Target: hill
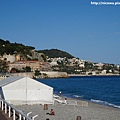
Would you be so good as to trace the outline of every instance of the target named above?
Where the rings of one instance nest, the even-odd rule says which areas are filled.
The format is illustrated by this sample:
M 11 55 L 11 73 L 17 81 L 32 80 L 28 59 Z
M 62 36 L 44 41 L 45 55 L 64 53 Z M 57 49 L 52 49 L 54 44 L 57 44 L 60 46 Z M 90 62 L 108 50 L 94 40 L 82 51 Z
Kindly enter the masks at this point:
M 64 57 L 68 58 L 72 58 L 75 57 L 70 54 L 64 51 L 63 51 L 56 49 L 49 49 L 51 50 L 45 49 L 47 50 L 39 50 L 38 52 L 42 53 L 49 57 L 50 58 L 60 58 L 58 57 L 64 58 Z
M 6 41 L 2 39 L 0 39 L 0 55 L 3 55 L 4 53 L 8 54 L 12 54 L 10 55 L 17 53 L 24 55 L 24 56 L 29 55 L 31 56 L 31 50 L 33 50 L 36 48 L 32 46 L 26 46 L 20 43 L 15 43 L 17 42 L 13 43 L 9 42 L 11 41 L 6 40 Z M 56 49 L 49 49 L 51 50 L 45 49 L 47 50 L 39 50 L 35 52 L 42 53 L 46 56 L 50 57 L 51 58 L 56 58 L 60 57 L 64 58 L 64 57 L 68 58 L 72 58 L 75 56 L 73 56 L 68 53 L 67 52 Z
M 5 41 L 1 39 L 0 40 L 0 55 L 3 55 L 4 53 L 9 54 L 15 54 L 17 51 L 17 53 L 21 53 L 25 55 L 30 54 L 30 50 L 34 50 L 35 48 L 31 46 L 26 46 L 22 44 L 18 43 L 14 42 L 16 43 L 9 43 L 11 42 L 7 40 Z

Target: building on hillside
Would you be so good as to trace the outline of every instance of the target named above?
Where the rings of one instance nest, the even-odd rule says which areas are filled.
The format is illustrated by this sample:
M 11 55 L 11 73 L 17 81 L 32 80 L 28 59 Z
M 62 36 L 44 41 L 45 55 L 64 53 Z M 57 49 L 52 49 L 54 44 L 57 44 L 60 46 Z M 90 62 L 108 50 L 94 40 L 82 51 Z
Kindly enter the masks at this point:
M 5 55 L 1 56 L 1 60 L 5 60 L 11 62 L 15 62 L 15 54 L 12 55 L 8 54 L 10 55 L 4 54 Z
M 52 71 L 52 69 L 50 63 L 46 62 L 40 62 L 40 71 Z
M 24 56 L 22 56 L 19 54 L 14 54 L 10 55 L 12 54 L 6 54 L 6 53 L 2 56 L 0 56 L 1 61 L 2 60 L 5 60 L 11 63 L 12 63 L 16 61 L 25 60 Z
M 106 75 L 107 70 L 102 70 L 101 73 L 102 75 Z
M 85 68 L 85 66 L 84 62 L 80 62 L 79 65 L 80 68 Z
M 53 61 L 49 64 L 52 66 L 58 66 L 58 65 L 57 61 Z
M 26 67 L 26 64 L 22 61 L 15 61 L 17 62 L 10 63 L 8 64 L 9 68 L 9 70 L 10 72 L 12 68 L 15 68 L 19 70 L 24 70 L 22 69 Z
M 38 70 L 40 71 L 41 64 L 40 63 L 38 60 L 24 60 L 26 61 L 23 60 L 21 61 L 17 61 L 13 63 L 10 63 L 9 66 L 9 71 L 13 68 L 15 68 L 19 70 L 21 70 L 27 66 L 31 68 L 31 71 L 35 72 L 33 71 Z
M 35 72 L 33 71 L 38 70 L 40 71 L 41 65 L 39 61 L 37 60 L 27 60 L 23 62 L 27 65 L 25 66 L 29 66 L 31 69 L 31 71 Z
M 15 58 L 15 61 L 20 61 L 21 59 L 20 54 L 17 54 Z
M 53 88 L 49 86 L 39 82 L 40 81 L 37 81 L 28 77 L 24 77 L 12 76 L 13 77 L 9 77 L 4 79 L 0 81 L 0 97 L 4 99 L 11 104 L 17 105 L 26 104 L 54 104 L 53 93 Z

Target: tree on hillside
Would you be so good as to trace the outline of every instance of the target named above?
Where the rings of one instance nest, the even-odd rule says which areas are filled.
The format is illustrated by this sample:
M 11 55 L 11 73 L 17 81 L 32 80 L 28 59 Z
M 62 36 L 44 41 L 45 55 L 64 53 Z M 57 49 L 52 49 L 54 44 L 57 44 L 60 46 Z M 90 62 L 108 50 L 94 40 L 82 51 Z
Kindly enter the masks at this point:
M 40 76 L 41 74 L 39 70 L 35 70 L 35 76 Z
M 11 43 L 7 40 L 5 41 L 1 39 L 0 40 L 0 46 L 1 52 L 0 50 L 0 55 L 3 55 L 4 53 L 9 54 L 14 54 L 15 50 L 17 53 L 23 52 L 22 53 L 26 55 L 29 54 L 31 54 L 31 50 L 34 50 L 36 48 L 31 46 L 26 46 L 22 44 L 18 43 L 14 42 L 16 43 Z
M 46 56 L 43 54 L 41 54 L 42 59 L 46 62 Z
M 24 69 L 23 67 L 23 71 L 26 72 L 31 72 L 31 70 L 30 66 L 26 66 Z
M 64 58 L 64 57 L 68 58 L 72 58 L 75 57 L 66 52 L 56 49 L 49 49 L 51 50 L 45 49 L 47 50 L 40 50 L 37 52 L 43 53 L 50 58 L 60 58 L 58 57 Z
M 4 61 L 0 60 L 0 72 L 3 72 L 4 73 L 8 71 L 8 67 L 6 61 Z

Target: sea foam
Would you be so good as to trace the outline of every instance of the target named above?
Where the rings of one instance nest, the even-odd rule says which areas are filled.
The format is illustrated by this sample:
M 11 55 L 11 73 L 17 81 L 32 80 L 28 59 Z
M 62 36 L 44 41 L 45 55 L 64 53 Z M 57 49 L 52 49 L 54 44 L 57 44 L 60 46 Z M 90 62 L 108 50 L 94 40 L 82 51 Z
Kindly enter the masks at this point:
M 91 99 L 92 102 L 98 103 L 104 105 L 113 107 L 118 108 L 120 109 L 120 106 L 118 106 L 114 104 L 104 101 L 100 100 Z
M 84 96 L 74 95 L 73 96 L 73 97 L 78 98 L 82 98 Z

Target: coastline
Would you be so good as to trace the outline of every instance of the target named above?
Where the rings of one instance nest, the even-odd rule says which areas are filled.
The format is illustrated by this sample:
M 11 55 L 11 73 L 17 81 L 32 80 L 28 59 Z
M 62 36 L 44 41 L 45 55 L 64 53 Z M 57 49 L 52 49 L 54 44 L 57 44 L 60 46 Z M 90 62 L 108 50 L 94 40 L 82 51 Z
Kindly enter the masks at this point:
M 73 77 L 77 76 L 75 77 L 79 76 L 77 77 L 82 76 L 80 77 L 84 76 L 82 77 L 87 76 L 120 76 L 120 74 L 109 74 L 99 75 L 101 74 L 97 75 L 87 75 L 75 74 L 68 74 L 69 77 Z
M 77 99 L 79 98 L 73 98 L 72 96 L 72 98 L 65 96 L 60 96 L 62 100 L 65 100 L 66 97 L 68 100 L 76 100 L 78 104 L 78 106 L 80 106 L 79 103 L 80 102 L 84 101 L 82 102 L 88 102 L 88 104 L 96 104 L 101 106 L 113 108 L 118 109 L 120 110 L 120 106 L 115 105 L 111 103 L 106 102 L 105 101 L 95 100 L 91 99 L 93 100 L 86 100 L 81 98 Z M 104 102 L 105 102 L 106 103 L 105 105 Z
M 109 98 L 109 100 L 103 99 L 100 98 L 102 97 L 84 97 L 84 94 L 78 94 L 80 93 L 76 94 L 78 93 L 70 94 L 68 92 L 66 88 L 67 94 L 64 89 L 63 92 L 61 86 L 60 89 L 56 89 L 55 94 L 59 95 L 62 95 L 62 97 L 72 99 L 81 100 L 94 103 L 99 104 L 105 106 L 113 107 L 114 108 L 118 108 L 119 109 L 120 108 L 120 104 L 116 104 L 115 101 L 111 101 Z M 78 77 L 83 78 L 81 77 L 85 78 L 83 77 L 87 78 L 91 78 L 92 77 L 96 79 L 96 77 L 100 78 L 98 77 L 100 76 L 75 76 L 76 79 Z M 101 77 L 105 77 L 106 80 L 106 77 L 110 78 L 113 77 L 114 78 L 115 77 L 116 79 L 116 76 L 101 76 L 100 77 L 101 80 Z M 62 86 L 64 84 L 61 84 L 61 81 L 57 82 Z M 65 84 L 66 82 L 66 85 L 68 80 L 62 79 L 65 80 Z M 120 76 L 117 76 L 118 80 L 120 77 Z M 57 83 L 56 81 L 55 79 L 55 83 Z M 60 90 L 62 93 L 60 94 Z M 75 87 L 74 89 L 76 89 Z M 82 89 L 84 89 L 83 87 Z M 71 77 L 72 79 L 72 76 Z M 74 79 L 74 76 L 73 77 Z M 84 79 L 83 80 L 84 82 Z M 102 82 L 103 84 L 103 81 Z M 85 83 L 86 85 L 86 82 Z

